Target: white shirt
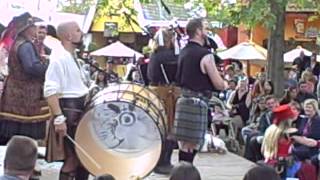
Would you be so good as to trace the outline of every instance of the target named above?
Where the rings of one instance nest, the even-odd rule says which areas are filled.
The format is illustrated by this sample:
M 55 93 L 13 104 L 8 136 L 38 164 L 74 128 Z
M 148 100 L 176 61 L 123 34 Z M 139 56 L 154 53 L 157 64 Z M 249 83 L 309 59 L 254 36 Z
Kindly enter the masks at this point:
M 57 94 L 59 97 L 68 98 L 76 98 L 84 96 L 88 93 L 88 88 L 85 84 L 85 77 L 84 72 L 81 66 L 76 64 L 76 62 L 71 54 L 62 47 L 61 48 L 57 48 L 53 50 L 50 56 L 50 63 L 46 72 L 44 87 L 44 96 L 47 97 Z

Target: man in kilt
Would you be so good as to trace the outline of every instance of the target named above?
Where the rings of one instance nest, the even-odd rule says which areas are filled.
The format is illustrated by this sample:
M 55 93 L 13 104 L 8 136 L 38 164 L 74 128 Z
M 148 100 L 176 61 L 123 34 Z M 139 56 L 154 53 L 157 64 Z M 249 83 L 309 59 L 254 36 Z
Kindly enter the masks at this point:
M 193 160 L 197 152 L 200 148 L 204 141 L 204 137 L 207 129 L 208 107 L 208 101 L 210 98 L 213 90 L 226 90 L 227 84 L 220 76 L 215 63 L 213 54 L 204 46 L 207 39 L 208 22 L 201 18 L 197 18 L 189 21 L 186 28 L 187 33 L 190 39 L 187 45 L 181 50 L 178 60 L 177 82 L 181 88 L 181 95 L 176 104 L 176 109 L 174 125 L 174 133 L 179 145 L 179 161 L 187 161 L 193 164 Z
M 80 65 L 75 54 L 75 50 L 83 45 L 82 37 L 84 36 L 76 22 L 66 22 L 59 25 L 57 29 L 57 33 L 61 41 L 62 47 L 53 50 L 50 56 L 50 63 L 46 74 L 44 88 L 44 93 L 50 107 L 53 117 L 50 123 L 46 158 L 48 162 L 61 160 L 64 162 L 60 172 L 59 180 L 70 180 L 68 179 L 84 180 L 88 178 L 88 174 L 87 170 L 83 168 L 76 154 L 74 145 L 69 138 L 74 139 L 76 130 L 84 112 L 84 104 L 88 89 L 84 71 Z
M 171 163 L 171 158 L 172 152 L 176 143 L 173 136 L 172 131 L 175 109 L 175 104 L 177 99 L 179 95 L 179 89 L 174 85 L 174 81 L 177 67 L 177 57 L 174 52 L 174 31 L 168 29 L 160 28 L 153 39 L 152 48 L 152 52 L 148 66 L 147 74 L 149 81 L 149 88 L 152 90 L 160 97 L 164 104 L 167 117 L 166 125 L 167 133 L 166 131 L 167 136 L 164 141 L 160 159 L 154 171 L 161 174 L 169 174 L 173 167 Z

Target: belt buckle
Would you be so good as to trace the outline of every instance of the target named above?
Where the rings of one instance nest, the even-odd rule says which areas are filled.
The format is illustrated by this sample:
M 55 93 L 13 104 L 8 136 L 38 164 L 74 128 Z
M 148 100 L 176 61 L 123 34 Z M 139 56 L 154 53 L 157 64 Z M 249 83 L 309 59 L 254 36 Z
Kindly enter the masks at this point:
M 192 97 L 193 103 L 195 104 L 199 104 L 200 102 L 200 98 L 194 97 Z

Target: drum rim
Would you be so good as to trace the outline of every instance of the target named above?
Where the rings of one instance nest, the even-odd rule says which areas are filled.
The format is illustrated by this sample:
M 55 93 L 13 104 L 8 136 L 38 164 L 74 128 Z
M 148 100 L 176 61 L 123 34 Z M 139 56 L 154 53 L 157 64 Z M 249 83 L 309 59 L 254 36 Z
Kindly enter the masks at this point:
M 145 176 L 141 177 L 138 178 L 145 178 L 151 174 L 157 165 L 160 159 L 161 153 L 161 151 L 163 147 L 163 143 L 165 139 L 165 137 L 161 135 L 161 132 L 158 126 L 156 125 L 156 127 L 160 133 L 161 140 L 160 147 L 160 152 L 156 162 L 154 166 L 150 171 L 151 172 L 146 173 Z M 79 160 L 86 169 L 87 170 L 91 173 L 89 174 L 96 175 L 85 166 L 85 163 L 81 162 L 84 161 L 81 157 L 83 156 L 80 155 L 79 157 L 79 154 L 83 154 L 83 152 L 81 152 L 81 150 L 77 147 L 75 147 L 75 151 Z M 79 128 L 76 129 L 75 138 L 75 142 L 77 142 L 78 136 Z M 79 124 L 82 123 L 83 123 L 82 120 L 86 113 L 90 112 L 88 110 L 83 116 L 80 121 Z M 154 121 L 153 121 L 155 124 L 157 124 Z M 109 155 L 111 155 L 110 152 Z M 141 109 L 143 110 L 142 107 Z M 92 135 L 91 136 L 92 138 Z
M 121 101 L 122 102 L 129 103 L 139 108 L 150 116 L 157 129 L 160 136 L 161 137 L 160 150 L 163 148 L 163 142 L 165 141 L 167 134 L 166 122 L 166 118 L 165 105 L 159 96 L 147 86 L 131 83 L 116 83 L 118 84 L 113 84 L 110 86 L 115 87 L 115 90 L 111 90 L 106 92 L 109 93 L 114 93 L 118 92 L 135 93 L 134 95 L 138 95 L 141 98 L 149 101 L 147 101 L 152 107 L 155 117 L 154 119 L 148 111 L 149 107 L 148 108 L 144 108 L 128 99 L 115 100 L 117 99 L 110 100 L 107 102 L 117 102 Z M 130 91 L 130 89 L 120 89 L 121 86 L 127 86 L 125 85 L 132 86 L 136 86 L 142 88 L 141 90 L 143 90 L 147 92 L 145 93 L 149 93 L 157 99 L 161 105 L 159 109 L 155 102 L 149 99 L 145 96 L 143 96 L 139 93 L 133 92 L 135 91 Z M 93 104 L 94 102 L 104 95 L 104 93 L 99 93 L 102 92 L 106 89 L 108 89 L 108 87 L 104 89 L 103 89 L 94 96 L 92 98 L 89 102 L 86 111 L 82 117 L 80 123 L 86 123 L 82 121 L 87 113 L 91 111 L 97 104 Z M 160 152 L 154 166 L 142 177 L 140 178 L 144 178 L 150 175 L 153 171 L 160 159 L 161 151 Z M 78 157 L 82 157 L 81 159 L 79 158 L 80 162 L 84 161 L 87 162 L 89 161 L 85 158 L 83 157 L 83 152 L 76 147 L 76 153 Z M 77 128 L 75 136 L 75 140 L 79 142 L 78 138 L 80 132 L 79 128 Z M 95 174 L 91 171 L 95 169 L 88 170 L 91 174 Z M 91 167 L 89 163 L 85 163 L 89 165 L 85 168 L 87 169 L 87 167 Z M 89 138 L 93 138 L 93 135 L 89 135 L 92 136 Z M 107 153 L 111 156 L 113 154 Z M 79 156 L 80 153 L 82 156 Z M 117 87 L 119 87 L 118 89 L 117 91 Z M 159 150 L 158 147 L 157 150 Z M 101 104 L 103 103 L 98 103 Z

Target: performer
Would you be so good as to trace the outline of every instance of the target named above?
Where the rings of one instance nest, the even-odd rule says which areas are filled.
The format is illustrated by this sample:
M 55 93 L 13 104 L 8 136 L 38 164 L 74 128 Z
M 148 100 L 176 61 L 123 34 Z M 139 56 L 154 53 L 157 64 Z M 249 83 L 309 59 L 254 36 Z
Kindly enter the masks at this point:
M 67 22 L 59 25 L 57 29 L 57 33 L 62 44 L 63 48 L 54 49 L 50 57 L 50 62 L 46 76 L 44 88 L 44 93 L 50 107 L 53 117 L 50 124 L 46 158 L 48 162 L 59 160 L 63 160 L 64 162 L 60 172 L 60 180 L 78 179 L 83 180 L 88 178 L 88 173 L 80 164 L 80 162 L 76 155 L 74 146 L 70 140 L 66 136 L 74 138 L 77 127 L 83 114 L 85 97 L 88 92 L 88 88 L 85 81 L 86 79 L 83 70 L 75 56 L 75 50 L 81 47 L 83 42 L 82 37 L 83 35 L 77 23 L 75 22 Z
M 33 43 L 33 41 L 36 36 L 36 27 L 34 24 L 36 19 L 32 17 L 28 12 L 14 18 L 10 24 L 16 27 L 12 29 L 18 34 L 13 44 L 10 49 L 8 60 L 9 74 L 5 82 L 3 93 L 1 100 L 0 113 L 0 130 L 1 142 L 0 144 L 5 145 L 12 136 L 17 135 L 22 135 L 30 137 L 37 140 L 44 139 L 46 134 L 46 122 L 50 117 L 49 109 L 43 95 L 43 86 L 45 74 L 47 67 L 46 63 L 40 61 L 40 57 Z
M 179 144 L 179 161 L 187 161 L 192 163 L 195 156 L 201 145 L 203 144 L 204 138 L 207 128 L 208 118 L 207 120 L 208 112 L 208 101 L 212 94 L 212 90 L 223 90 L 227 88 L 227 82 L 223 81 L 216 67 L 213 54 L 208 49 L 203 46 L 206 40 L 208 24 L 208 22 L 201 18 L 197 18 L 189 21 L 186 28 L 187 33 L 190 39 L 187 45 L 181 52 L 178 59 L 177 81 L 182 89 L 181 91 L 182 95 L 178 100 L 176 104 L 176 109 L 174 127 L 174 132 Z
M 291 109 L 290 105 L 283 105 L 278 107 L 273 110 L 273 124 L 266 130 L 262 145 L 262 150 L 266 163 L 270 165 L 275 167 L 277 171 L 281 176 L 282 178 L 286 178 L 287 159 L 290 153 L 289 151 L 292 144 L 292 141 L 289 135 L 290 134 L 291 126 L 292 120 L 297 119 L 297 113 Z
M 161 28 L 154 37 L 152 51 L 153 49 L 147 71 L 148 80 L 149 78 L 150 89 L 157 93 L 164 103 L 165 109 L 167 116 L 166 129 L 167 127 L 167 136 L 164 142 L 160 159 L 155 169 L 155 173 L 168 174 L 172 171 L 173 165 L 171 165 L 171 157 L 173 149 L 176 143 L 172 134 L 173 120 L 174 122 L 175 104 L 177 99 L 179 95 L 179 91 L 177 87 L 173 84 L 176 71 L 177 67 L 177 57 L 174 53 L 174 32 L 167 29 Z

